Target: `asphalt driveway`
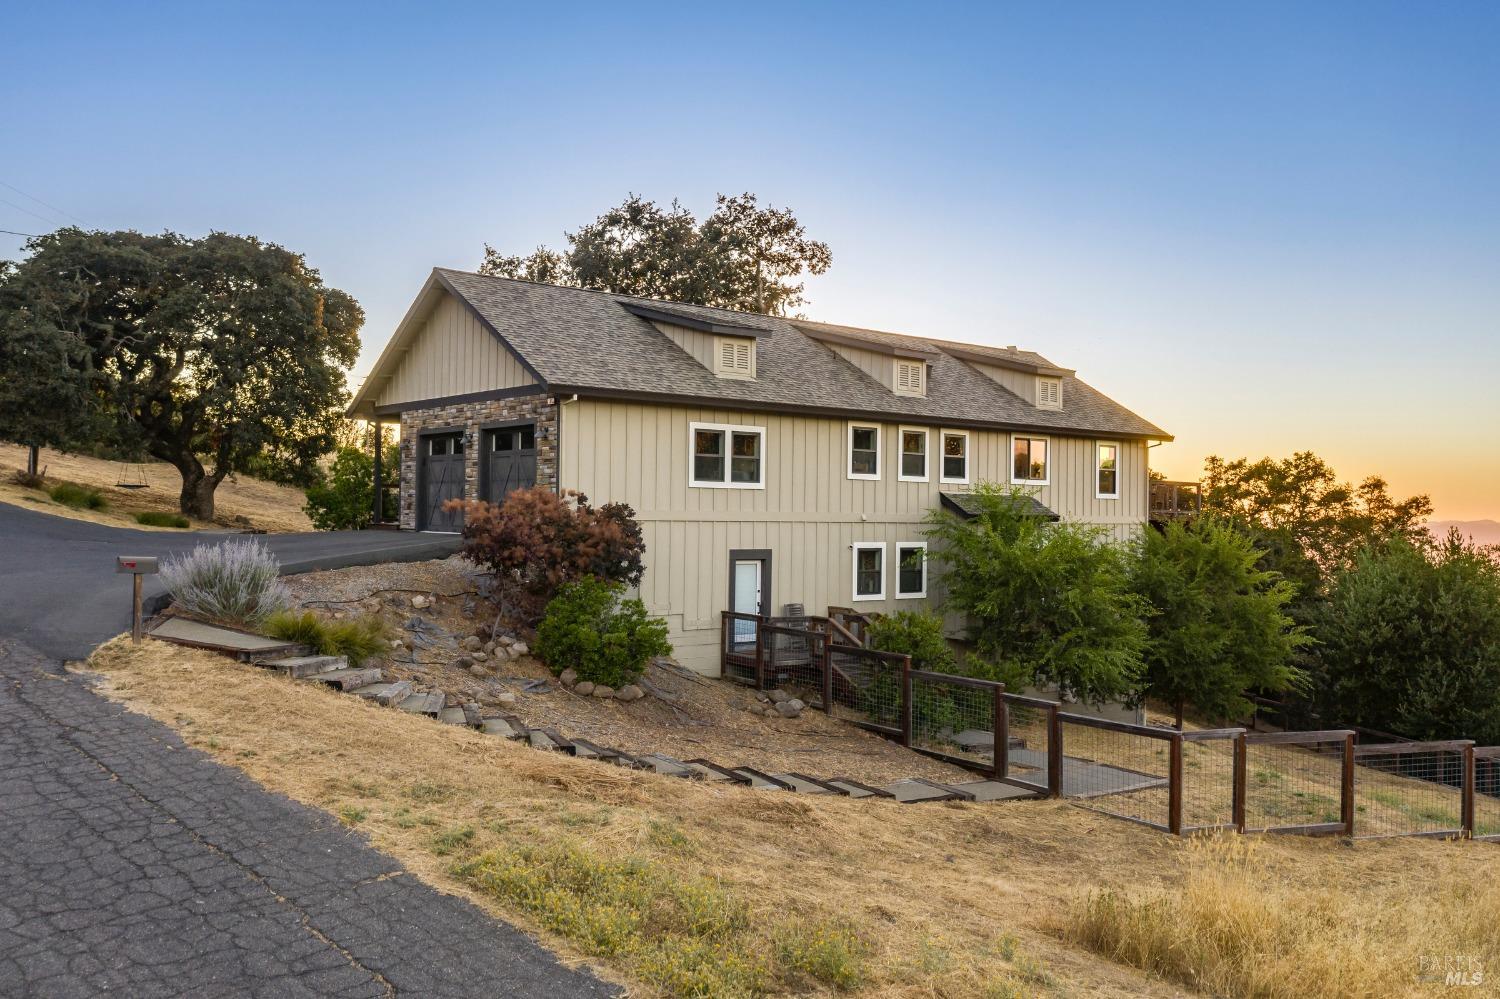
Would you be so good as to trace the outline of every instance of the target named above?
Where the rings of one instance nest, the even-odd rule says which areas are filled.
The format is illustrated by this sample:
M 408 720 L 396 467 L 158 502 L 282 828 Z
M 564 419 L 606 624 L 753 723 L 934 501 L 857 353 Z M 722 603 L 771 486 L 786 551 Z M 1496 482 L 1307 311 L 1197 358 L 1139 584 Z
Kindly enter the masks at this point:
M 164 557 L 236 535 L 201 532 L 165 532 L 130 530 L 62 518 L 0 503 L 0 636 L 8 636 L 36 650 L 58 659 L 82 659 L 100 643 L 130 627 L 131 580 L 113 571 L 116 555 Z M 393 561 L 413 561 L 444 557 L 458 549 L 456 537 L 388 531 L 349 531 L 259 535 L 282 562 L 284 571 L 296 572 Z M 147 577 L 147 599 L 162 592 L 159 583 Z
M 61 520 L 0 504 L 0 995 L 64 999 L 109 995 L 133 997 L 603 997 L 618 992 L 586 971 L 568 968 L 533 940 L 468 903 L 433 890 L 327 815 L 265 790 L 244 775 L 185 745 L 171 729 L 99 697 L 80 674 L 64 672 L 60 659 L 79 657 L 129 624 L 129 581 L 112 573 L 116 554 L 167 555 L 205 538 L 123 530 Z M 453 549 L 453 539 L 368 532 L 266 537 L 287 567 L 305 569 L 442 555 Z

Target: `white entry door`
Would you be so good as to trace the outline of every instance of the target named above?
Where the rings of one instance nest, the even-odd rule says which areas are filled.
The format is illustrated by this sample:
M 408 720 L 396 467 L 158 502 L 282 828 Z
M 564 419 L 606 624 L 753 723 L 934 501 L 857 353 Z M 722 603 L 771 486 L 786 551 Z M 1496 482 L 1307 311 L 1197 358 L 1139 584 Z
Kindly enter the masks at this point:
M 734 563 L 733 578 L 732 610 L 737 614 L 762 614 L 762 573 L 763 563 L 759 560 L 739 560 Z M 734 643 L 753 643 L 755 639 L 755 626 L 753 622 L 734 619 Z

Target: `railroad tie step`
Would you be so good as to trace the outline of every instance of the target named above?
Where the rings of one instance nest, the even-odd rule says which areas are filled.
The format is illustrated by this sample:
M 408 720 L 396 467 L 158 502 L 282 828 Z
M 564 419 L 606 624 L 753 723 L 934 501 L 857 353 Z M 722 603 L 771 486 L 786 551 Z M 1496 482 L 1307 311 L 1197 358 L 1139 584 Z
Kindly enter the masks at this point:
M 467 719 L 461 707 L 442 708 L 437 716 L 439 721 L 448 724 L 463 726 L 467 726 Z
M 345 668 L 315 675 L 309 679 L 327 684 L 346 692 L 362 687 L 382 682 L 384 678 L 383 671 L 377 667 L 363 667 L 361 668 Z
M 847 795 L 852 798 L 878 798 L 891 799 L 895 797 L 893 793 L 885 789 L 869 785 L 847 778 L 837 778 L 824 782 L 831 786 L 837 788 Z
M 683 761 L 685 765 L 697 769 L 706 781 L 727 781 L 735 784 L 746 785 L 751 783 L 750 778 L 702 758 L 696 758 Z
M 358 688 L 353 691 L 356 695 L 372 700 L 384 706 L 389 706 L 402 700 L 413 692 L 413 685 L 408 681 L 396 681 L 371 684 Z
M 883 787 L 897 801 L 904 804 L 950 800 L 972 800 L 970 796 L 949 786 L 919 778 L 911 778 L 892 782 Z
M 1004 782 L 992 780 L 977 780 L 950 785 L 954 790 L 967 794 L 970 800 L 978 802 L 987 802 L 1019 798 L 1035 797 L 1035 792 Z
M 542 729 L 529 729 L 526 733 L 527 740 L 533 749 L 548 751 L 556 751 L 558 747 Z
M 771 775 L 749 767 L 733 767 L 733 772 L 747 779 L 751 788 L 757 790 L 791 790 L 790 785 Z
M 830 794 L 843 796 L 847 793 L 842 789 L 824 781 L 797 772 L 790 772 L 783 774 L 776 774 L 775 777 L 791 785 L 791 790 L 800 794 Z
M 295 679 L 309 678 L 320 674 L 350 667 L 346 656 L 333 656 L 308 655 L 310 656 L 294 656 L 259 660 L 256 664 L 274 669 Z
M 597 760 L 601 762 L 611 762 L 619 755 L 617 751 L 602 747 L 586 739 L 574 738 L 572 742 L 574 750 L 574 755 L 580 758 Z
M 436 718 L 440 717 L 446 702 L 446 695 L 441 691 L 433 691 L 425 693 L 412 693 L 396 703 L 396 707 L 408 712 Z
M 504 718 L 487 718 L 482 721 L 481 729 L 484 733 L 511 740 L 522 739 L 524 731 L 519 731 Z
M 482 728 L 483 722 L 480 705 L 476 702 L 464 702 L 461 706 L 465 719 L 464 723 L 469 727 L 476 729 Z
M 702 779 L 701 772 L 681 761 L 661 753 L 652 753 L 639 756 L 639 761 L 658 773 L 688 779 Z

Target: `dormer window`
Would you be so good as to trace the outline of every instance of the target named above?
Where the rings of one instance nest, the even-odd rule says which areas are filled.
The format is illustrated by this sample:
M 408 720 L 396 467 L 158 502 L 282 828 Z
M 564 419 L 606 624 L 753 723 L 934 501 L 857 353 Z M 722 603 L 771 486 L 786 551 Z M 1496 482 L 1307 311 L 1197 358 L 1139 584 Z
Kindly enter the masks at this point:
M 755 379 L 755 340 L 750 338 L 720 336 L 715 338 L 714 351 L 714 373 L 721 378 Z
M 925 396 L 925 378 L 926 364 L 922 361 L 897 358 L 895 362 L 894 391 L 896 395 Z
M 1036 380 L 1036 404 L 1038 408 L 1051 409 L 1062 409 L 1062 382 L 1060 378 L 1045 376 L 1038 376 Z

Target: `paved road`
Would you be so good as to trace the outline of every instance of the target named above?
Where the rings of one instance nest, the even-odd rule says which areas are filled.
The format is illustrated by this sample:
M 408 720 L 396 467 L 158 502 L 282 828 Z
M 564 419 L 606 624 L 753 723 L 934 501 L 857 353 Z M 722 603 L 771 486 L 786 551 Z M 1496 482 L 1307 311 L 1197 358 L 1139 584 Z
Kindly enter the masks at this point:
M 272 793 L 181 742 L 171 730 L 95 695 L 79 675 L 64 673 L 58 660 L 120 630 L 122 589 L 108 567 L 122 545 L 150 544 L 163 553 L 184 539 L 51 520 L 0 506 L 0 547 L 17 560 L 0 574 L 0 728 L 0 996 L 63 999 L 104 995 L 151 997 L 607 996 L 616 992 L 588 973 L 567 969 L 534 941 L 465 902 L 433 891 L 325 814 Z M 270 539 L 286 559 L 360 558 L 371 539 Z M 18 620 L 50 647 L 50 655 L 31 650 L 13 632 Z M 40 611 L 49 623 L 42 629 L 17 616 L 17 605 Z M 398 535 L 382 543 L 413 542 Z
M 128 577 L 113 574 L 116 555 L 164 556 L 219 541 L 230 535 L 128 530 L 61 518 L 0 503 L 0 636 L 11 636 L 32 648 L 61 659 L 82 659 L 99 643 L 129 627 L 131 585 Z M 261 539 L 277 554 L 288 572 L 392 561 L 410 561 L 444 556 L 457 549 L 457 538 L 386 531 L 351 531 L 264 535 Z M 153 579 L 147 583 L 147 598 L 162 591 Z

